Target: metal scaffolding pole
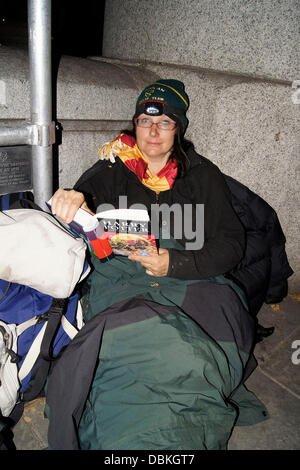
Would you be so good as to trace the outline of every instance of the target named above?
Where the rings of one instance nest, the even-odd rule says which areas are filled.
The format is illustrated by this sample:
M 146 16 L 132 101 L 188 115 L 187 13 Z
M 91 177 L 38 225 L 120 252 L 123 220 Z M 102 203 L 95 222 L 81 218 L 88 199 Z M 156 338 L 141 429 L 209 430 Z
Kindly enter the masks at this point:
M 22 125 L 17 125 L 14 127 L 0 127 L 0 146 L 27 145 L 32 145 L 32 183 L 35 202 L 42 208 L 47 210 L 45 203 L 51 197 L 53 190 L 53 175 L 52 146 L 55 141 L 55 124 L 52 120 L 52 94 L 51 53 L 51 0 L 28 0 L 29 62 L 30 78 L 31 100 L 31 123 L 26 122 Z
M 52 151 L 52 145 L 55 139 L 54 124 L 52 121 L 52 99 L 51 66 L 51 0 L 28 0 L 29 55 L 31 92 L 31 121 L 32 125 L 37 127 L 39 136 L 39 144 L 32 146 L 32 169 L 33 187 L 35 202 L 43 208 L 45 208 L 45 202 L 52 196 L 53 188 L 53 174 Z

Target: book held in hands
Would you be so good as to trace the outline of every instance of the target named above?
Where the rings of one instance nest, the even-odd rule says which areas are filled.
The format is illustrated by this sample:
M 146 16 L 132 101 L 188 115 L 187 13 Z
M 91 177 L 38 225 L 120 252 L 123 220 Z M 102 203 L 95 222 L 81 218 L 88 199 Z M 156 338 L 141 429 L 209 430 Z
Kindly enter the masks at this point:
M 108 238 L 111 247 L 114 253 L 119 255 L 128 256 L 133 253 L 140 255 L 152 255 L 158 253 L 155 237 L 151 232 L 150 218 L 147 211 L 142 209 L 115 209 L 97 213 L 96 216 L 103 227 L 105 236 Z
M 92 215 L 86 211 L 80 208 L 77 212 L 72 222 L 68 224 L 61 221 L 66 228 L 75 235 L 83 237 L 87 242 L 92 252 L 101 260 L 105 260 L 110 259 L 112 254 L 127 256 L 133 253 L 147 256 L 158 253 L 155 237 L 151 232 L 150 218 L 147 210 L 141 209 L 114 209 L 105 211 Z M 47 205 L 51 208 L 51 198 Z

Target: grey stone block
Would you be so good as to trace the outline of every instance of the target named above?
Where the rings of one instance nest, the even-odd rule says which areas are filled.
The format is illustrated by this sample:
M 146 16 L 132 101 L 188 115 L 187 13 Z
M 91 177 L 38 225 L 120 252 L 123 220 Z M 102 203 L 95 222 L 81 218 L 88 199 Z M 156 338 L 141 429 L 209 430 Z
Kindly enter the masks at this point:
M 254 0 L 190 0 L 186 3 L 179 0 L 164 1 L 158 0 L 149 1 L 145 0 L 110 0 L 106 5 L 104 33 L 103 55 L 109 57 L 153 61 L 183 65 L 191 65 L 207 69 L 289 80 L 299 79 L 299 52 L 296 45 L 299 41 L 299 3 L 294 0 L 265 0 L 261 2 Z
M 264 305 L 258 315 L 258 322 L 266 327 L 275 326 L 274 333 L 255 346 L 254 353 L 259 365 L 247 381 L 246 385 L 264 403 L 271 417 L 265 421 L 252 426 L 242 427 L 235 427 L 229 443 L 229 450 L 300 450 L 300 444 L 300 364 L 293 363 L 292 354 L 295 350 L 291 347 L 294 340 L 300 340 L 299 313 L 299 296 L 289 294 L 280 304 Z
M 255 355 L 259 363 L 261 371 L 269 377 L 272 377 L 274 381 L 294 396 L 300 398 L 300 313 L 298 296 L 288 295 L 280 304 L 270 305 L 264 305 L 260 311 L 258 320 L 264 327 L 275 326 L 274 333 L 262 342 L 257 344 L 255 348 Z
M 28 80 L 29 73 L 28 58 L 27 50 L 7 47 L 0 45 L 0 79 L 2 83 L 2 97 L 0 105 L 0 119 L 30 119 L 30 86 Z
M 103 61 L 99 58 L 84 59 L 67 56 L 63 56 L 60 62 L 56 91 L 57 97 L 57 114 L 56 118 L 62 125 L 62 142 L 59 146 L 59 185 L 63 187 L 72 187 L 81 174 L 94 163 L 98 160 L 98 149 L 106 142 L 115 138 L 122 129 L 130 127 L 137 97 L 140 92 L 149 82 L 154 81 L 156 77 L 155 73 L 135 66 L 130 67 L 126 64 L 123 66 Z M 30 91 L 28 57 L 28 50 L 0 46 L 0 126 L 13 126 L 30 120 Z
M 258 315 L 258 322 L 265 327 L 275 327 L 274 333 L 262 342 L 257 344 L 255 348 L 255 354 L 259 363 L 262 368 L 269 365 L 272 358 L 273 354 L 277 354 L 278 349 L 280 349 L 283 344 L 287 346 L 289 360 L 286 362 L 291 363 L 292 350 L 291 345 L 295 335 L 297 340 L 297 332 L 300 326 L 300 314 L 299 295 L 290 294 L 279 304 L 268 305 L 264 304 L 261 309 Z M 300 341 L 300 334 L 298 334 L 298 338 Z M 300 386 L 297 393 L 300 393 Z
M 84 172 L 99 160 L 98 151 L 103 144 L 112 140 L 119 134 L 118 130 L 102 132 L 101 131 L 95 132 L 84 131 L 77 132 L 75 130 L 63 132 L 62 144 L 59 148 L 59 187 L 69 188 L 73 187 L 75 183 Z
M 139 93 L 155 76 L 153 72 L 135 68 L 121 67 L 112 63 L 99 60 L 85 59 L 68 56 L 63 56 L 61 60 L 58 75 L 56 91 L 57 97 L 57 120 L 67 119 L 78 120 L 130 120 L 134 112 L 136 100 Z M 27 50 L 0 46 L 0 119 L 21 119 L 28 120 L 30 116 L 30 92 L 28 54 Z M 52 88 L 56 86 L 54 82 Z
M 250 376 L 246 384 L 249 389 L 263 402 L 269 412 L 270 418 L 263 422 L 250 426 L 236 426 L 229 441 L 228 450 L 300 450 L 300 428 L 299 424 L 300 408 L 300 400 L 293 396 L 287 391 L 276 384 L 271 378 L 267 377 L 258 369 Z
M 65 56 L 62 60 L 58 76 L 57 95 L 57 111 L 58 119 L 97 119 L 114 120 L 131 119 L 133 109 L 134 111 L 137 95 L 137 87 L 132 77 L 125 72 L 119 67 L 115 65 L 99 61 L 69 57 Z

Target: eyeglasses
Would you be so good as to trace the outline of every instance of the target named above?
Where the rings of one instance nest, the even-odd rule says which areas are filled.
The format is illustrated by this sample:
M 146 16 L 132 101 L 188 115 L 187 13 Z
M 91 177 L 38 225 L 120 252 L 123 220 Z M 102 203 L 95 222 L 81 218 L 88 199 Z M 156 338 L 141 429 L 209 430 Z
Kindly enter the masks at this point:
M 173 121 L 165 120 L 157 122 L 158 123 L 153 122 L 149 119 L 145 118 L 140 118 L 135 120 L 137 126 L 143 128 L 152 128 L 153 125 L 155 125 L 161 130 L 170 131 L 176 128 L 176 123 Z

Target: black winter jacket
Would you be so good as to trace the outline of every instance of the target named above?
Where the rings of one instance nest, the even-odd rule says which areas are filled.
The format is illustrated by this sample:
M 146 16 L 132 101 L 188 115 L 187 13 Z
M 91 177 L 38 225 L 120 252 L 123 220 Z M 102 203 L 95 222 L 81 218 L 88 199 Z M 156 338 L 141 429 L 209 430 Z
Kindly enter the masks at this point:
M 172 190 L 161 192 L 157 200 L 154 192 L 142 185 L 136 176 L 118 158 L 115 164 L 105 161 L 100 161 L 84 173 L 73 189 L 83 192 L 90 208 L 95 212 L 99 204 L 106 202 L 118 207 L 118 195 L 128 194 L 128 206 L 140 201 L 149 208 L 152 203 L 184 204 L 193 202 L 205 204 L 205 242 L 202 250 L 180 250 L 170 249 L 170 259 L 169 276 L 190 279 L 198 279 L 223 274 L 235 281 L 245 292 L 248 299 L 250 313 L 256 315 L 264 302 L 269 303 L 279 303 L 287 294 L 287 280 L 293 273 L 286 256 L 285 247 L 285 238 L 276 213 L 269 204 L 242 184 L 227 175 L 223 175 L 213 163 L 192 151 L 188 151 L 191 164 L 191 169 L 185 177 L 177 179 Z M 184 246 L 186 241 L 183 236 L 180 241 Z M 171 220 L 170 232 L 172 236 L 173 229 Z
M 87 203 L 91 210 L 96 211 L 100 204 L 109 203 L 118 208 L 120 195 L 127 195 L 127 207 L 139 203 L 145 205 L 150 212 L 152 204 L 172 206 L 176 204 L 181 210 L 181 214 L 186 214 L 186 204 L 191 210 L 188 220 L 192 229 L 187 235 L 183 217 L 176 218 L 172 212 L 167 220 L 160 220 L 164 227 L 183 246 L 184 250 L 169 249 L 170 258 L 168 276 L 181 279 L 202 279 L 223 274 L 234 268 L 242 258 L 245 244 L 245 237 L 244 230 L 232 207 L 230 191 L 219 169 L 210 161 L 190 150 L 188 154 L 191 166 L 186 175 L 175 180 L 172 189 L 161 191 L 158 195 L 141 183 L 136 175 L 123 164 L 121 160 L 117 158 L 115 164 L 99 161 L 79 179 L 74 189 L 84 193 Z M 197 228 L 197 222 L 200 218 L 195 204 L 204 204 L 204 244 L 189 250 L 189 245 L 200 238 L 199 233 L 203 226 Z M 191 237 L 192 232 L 196 233 L 196 227 L 198 236 Z
M 286 240 L 276 213 L 274 209 L 263 199 L 241 183 L 226 175 L 225 179 L 230 189 L 232 196 L 232 203 L 235 210 L 246 231 L 246 246 L 243 258 L 237 267 L 230 271 L 227 275 L 243 288 L 247 296 L 249 305 L 250 312 L 254 315 L 258 313 L 263 303 L 278 303 L 287 295 L 288 289 L 287 279 L 294 273 L 289 264 L 285 249 L 285 244 Z

